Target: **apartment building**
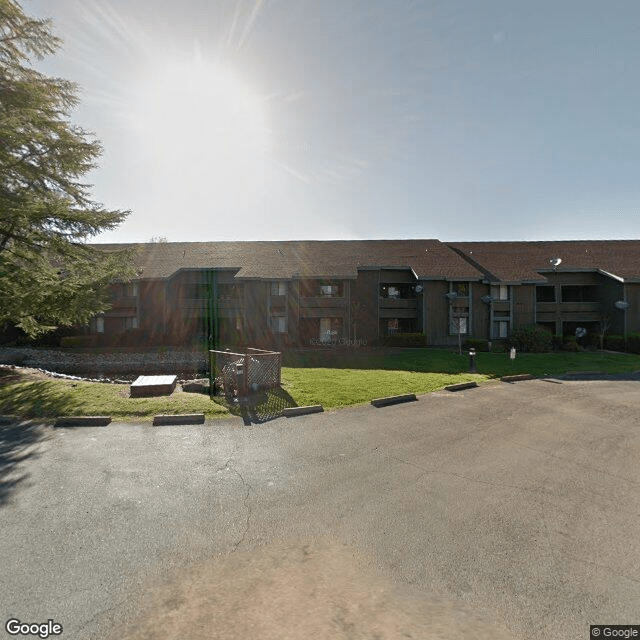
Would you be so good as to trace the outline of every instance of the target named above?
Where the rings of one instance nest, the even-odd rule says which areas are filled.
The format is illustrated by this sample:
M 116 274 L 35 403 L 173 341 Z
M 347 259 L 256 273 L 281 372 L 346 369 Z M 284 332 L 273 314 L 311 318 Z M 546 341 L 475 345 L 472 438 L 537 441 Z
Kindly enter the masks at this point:
M 426 240 L 152 243 L 136 245 L 139 278 L 128 284 L 114 284 L 112 310 L 94 319 L 90 330 L 99 333 L 118 333 L 134 329 L 151 343 L 168 334 L 181 343 L 205 339 L 222 346 L 241 343 L 281 348 L 339 343 L 370 343 L 398 333 L 422 333 L 427 345 L 456 345 L 459 335 L 496 340 L 505 339 L 515 327 L 539 324 L 559 334 L 572 335 L 578 326 L 594 333 L 605 319 L 611 333 L 640 331 L 640 241 L 493 242 L 446 243 L 430 238 Z M 101 245 L 105 252 L 117 246 Z

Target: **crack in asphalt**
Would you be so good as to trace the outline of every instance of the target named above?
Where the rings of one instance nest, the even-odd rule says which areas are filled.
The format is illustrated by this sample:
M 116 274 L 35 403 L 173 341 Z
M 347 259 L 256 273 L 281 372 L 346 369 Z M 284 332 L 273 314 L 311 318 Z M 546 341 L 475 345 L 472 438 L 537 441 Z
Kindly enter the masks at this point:
M 218 472 L 226 470 L 230 470 L 238 476 L 246 490 L 243 502 L 244 507 L 247 511 L 246 523 L 244 531 L 241 537 L 234 545 L 233 552 L 237 551 L 239 547 L 244 541 L 249 530 L 252 511 L 251 507 L 248 501 L 250 493 L 253 489 L 251 485 L 246 482 L 242 474 L 234 467 L 230 466 L 230 463 L 234 458 L 229 458 L 222 467 L 217 468 Z

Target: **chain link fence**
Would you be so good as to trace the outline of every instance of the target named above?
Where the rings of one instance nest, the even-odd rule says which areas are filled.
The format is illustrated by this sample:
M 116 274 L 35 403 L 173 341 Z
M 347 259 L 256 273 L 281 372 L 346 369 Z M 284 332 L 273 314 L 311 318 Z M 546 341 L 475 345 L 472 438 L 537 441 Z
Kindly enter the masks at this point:
M 211 386 L 212 394 L 217 390 L 222 390 L 228 402 L 248 403 L 251 396 L 255 396 L 268 390 L 280 387 L 282 356 L 281 352 L 266 351 L 261 349 L 247 348 L 246 353 L 213 350 L 209 351 L 210 361 L 210 369 L 213 380 Z

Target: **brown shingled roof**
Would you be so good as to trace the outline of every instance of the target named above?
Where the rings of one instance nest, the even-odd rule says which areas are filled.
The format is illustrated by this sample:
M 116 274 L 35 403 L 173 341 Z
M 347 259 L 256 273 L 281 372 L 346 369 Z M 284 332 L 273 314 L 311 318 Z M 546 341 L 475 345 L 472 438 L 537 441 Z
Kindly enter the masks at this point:
M 463 242 L 447 244 L 482 267 L 491 280 L 506 282 L 544 281 L 544 276 L 540 274 L 554 268 L 549 260 L 560 257 L 562 261 L 557 267 L 557 271 L 572 271 L 595 270 L 602 271 L 625 280 L 640 280 L 640 240 L 601 240 L 594 241 L 495 242 Z
M 95 245 L 105 250 L 135 246 L 140 250 L 135 264 L 141 269 L 141 278 L 168 278 L 181 269 L 203 269 L 210 268 L 239 269 L 236 277 L 250 279 L 287 279 L 303 277 L 331 277 L 356 278 L 358 268 L 384 267 L 389 268 L 411 268 L 420 279 L 458 279 L 479 280 L 483 275 L 454 251 L 438 240 L 422 240 L 313 241 L 179 242 L 146 243 L 134 245 Z

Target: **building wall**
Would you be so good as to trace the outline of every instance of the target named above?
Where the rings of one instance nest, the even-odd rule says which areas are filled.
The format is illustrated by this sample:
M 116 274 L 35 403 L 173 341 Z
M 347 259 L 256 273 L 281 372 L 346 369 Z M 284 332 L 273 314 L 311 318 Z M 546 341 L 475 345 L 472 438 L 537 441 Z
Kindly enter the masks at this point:
M 629 307 L 627 311 L 627 331 L 629 332 L 640 333 L 640 283 L 629 283 L 625 285 L 626 293 L 626 299 L 629 303 Z M 621 315 L 625 314 L 621 311 Z
M 219 346 L 252 345 L 276 348 L 313 345 L 319 341 L 322 324 L 336 330 L 338 339 L 374 342 L 387 333 L 389 320 L 400 319 L 402 326 L 425 332 L 427 344 L 436 346 L 457 345 L 458 337 L 450 332 L 450 303 L 446 295 L 455 284 L 445 280 L 422 280 L 423 293 L 395 299 L 381 295 L 380 283 L 414 285 L 418 283 L 410 270 L 367 269 L 359 271 L 356 280 L 341 280 L 342 294 L 334 297 L 315 295 L 319 281 L 287 281 L 282 292 L 273 295 L 271 281 L 259 280 L 236 281 L 236 270 L 183 270 L 166 280 L 142 280 L 137 283 L 135 297 L 125 285 L 114 285 L 114 307 L 104 315 L 105 334 L 120 333 L 130 328 L 132 316 L 136 318 L 142 340 L 149 344 L 157 343 L 168 333 L 177 345 L 209 339 L 208 313 L 215 313 Z M 468 331 L 463 337 L 491 339 L 492 313 L 509 311 L 509 330 L 546 321 L 558 332 L 584 322 L 592 332 L 606 310 L 610 315 L 609 333 L 624 332 L 625 314 L 614 307 L 614 302 L 626 298 L 630 305 L 626 318 L 628 331 L 640 331 L 640 283 L 623 285 L 612 278 L 593 272 L 558 272 L 545 274 L 550 284 L 556 288 L 556 303 L 536 303 L 536 284 L 510 286 L 510 300 L 490 305 L 482 301 L 482 297 L 491 293 L 491 284 L 475 281 L 470 286 Z M 589 285 L 597 287 L 597 302 L 561 302 L 560 292 L 563 285 Z M 286 332 L 280 333 L 274 329 L 274 317 L 286 317 Z M 209 304 L 208 297 L 214 289 L 219 297 L 215 308 Z
M 357 279 L 351 283 L 351 307 L 352 339 L 366 340 L 370 342 L 377 340 L 379 332 L 378 317 L 379 270 L 362 270 L 358 272 Z

